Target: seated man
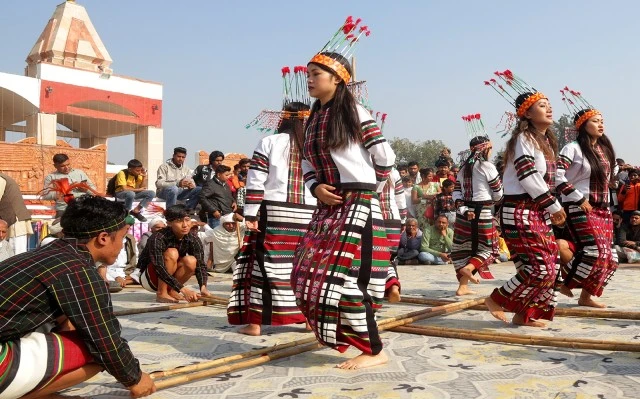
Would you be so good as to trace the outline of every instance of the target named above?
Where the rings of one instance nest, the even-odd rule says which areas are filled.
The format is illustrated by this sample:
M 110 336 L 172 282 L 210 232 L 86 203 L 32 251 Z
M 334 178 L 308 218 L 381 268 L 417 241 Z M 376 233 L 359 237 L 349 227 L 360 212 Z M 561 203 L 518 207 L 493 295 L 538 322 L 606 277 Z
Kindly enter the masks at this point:
M 438 215 L 433 226 L 428 226 L 423 232 L 420 253 L 418 257 L 420 264 L 433 265 L 442 265 L 451 261 L 450 255 L 453 243 L 453 230 L 448 227 L 448 218 L 444 215 Z
M 623 229 L 620 235 L 620 245 L 626 255 L 628 263 L 640 263 L 640 211 L 633 211 L 630 216 L 630 222 L 629 226 Z
M 206 287 L 207 281 L 207 272 L 203 257 L 203 248 L 199 238 L 189 233 L 192 225 L 187 208 L 183 205 L 175 205 L 165 210 L 165 218 L 168 226 L 158 231 L 150 236 L 145 247 L 138 260 L 138 267 L 141 273 L 140 280 L 141 285 L 149 291 L 156 292 L 156 301 L 164 303 L 176 303 L 183 299 L 193 303 L 199 299 L 199 294 L 184 285 L 195 273 L 201 294 L 208 297 L 210 294 Z
M 90 179 L 84 171 L 72 168 L 69 158 L 66 154 L 61 153 L 53 155 L 53 165 L 56 171 L 47 175 L 44 180 L 44 193 L 41 199 L 56 200 L 56 218 L 60 218 L 67 206 L 65 200 L 58 190 L 53 189 L 55 185 L 54 181 L 62 181 L 66 179 L 66 184 L 71 185 L 77 183 L 85 183 L 81 186 L 67 193 L 77 198 L 88 193 L 92 190 L 96 190 L 96 186 Z
M 405 229 L 401 235 L 400 242 L 396 259 L 398 260 L 398 264 L 402 265 L 407 264 L 418 264 L 418 258 L 422 237 L 422 233 L 418 226 L 418 221 L 414 218 L 407 218 L 405 225 Z
M 141 213 L 153 199 L 156 192 L 145 189 L 146 183 L 146 172 L 141 162 L 137 159 L 133 159 L 128 162 L 126 170 L 122 170 L 116 174 L 115 189 L 115 198 L 125 201 L 125 206 L 131 213 L 134 217 L 143 222 L 148 221 Z M 132 210 L 134 200 L 139 200 L 139 204 Z
M 156 187 L 157 189 L 156 193 L 157 197 L 166 200 L 166 208 L 169 208 L 176 204 L 177 200 L 184 200 L 188 209 L 193 210 L 196 208 L 201 187 L 197 186 L 192 176 L 192 172 L 184 163 L 188 151 L 182 147 L 175 147 L 172 158 L 168 160 L 164 164 L 160 165 L 157 171 Z
M 213 260 L 214 270 L 212 271 L 223 273 L 235 271 L 236 263 L 236 257 L 242 245 L 246 227 L 241 215 L 230 213 L 220 217 L 221 224 L 213 229 L 206 231 L 206 235 L 205 242 L 213 244 Z M 236 224 L 239 220 L 239 225 Z
M 166 220 L 162 217 L 158 217 L 151 219 L 148 223 L 148 231 L 142 234 L 138 243 L 138 254 L 141 254 L 147 242 L 149 237 L 154 233 L 166 227 L 167 227 Z
M 66 236 L 47 245 L 17 256 L 0 263 L 0 354 L 0 398 L 33 397 L 44 397 L 87 380 L 104 369 L 112 375 L 129 390 L 133 397 L 147 396 L 155 391 L 154 383 L 147 374 L 143 373 L 126 340 L 122 338 L 120 325 L 113 312 L 110 296 L 103 280 L 97 272 L 95 262 L 113 263 L 122 247 L 122 240 L 133 220 L 122 204 L 89 195 L 70 201 L 61 221 Z
M 207 215 L 207 221 L 210 227 L 214 228 L 220 225 L 220 218 L 224 215 L 236 211 L 236 205 L 229 186 L 227 182 L 230 176 L 230 168 L 225 165 L 218 165 L 215 171 L 215 176 L 204 184 L 200 193 L 200 204 L 203 210 Z

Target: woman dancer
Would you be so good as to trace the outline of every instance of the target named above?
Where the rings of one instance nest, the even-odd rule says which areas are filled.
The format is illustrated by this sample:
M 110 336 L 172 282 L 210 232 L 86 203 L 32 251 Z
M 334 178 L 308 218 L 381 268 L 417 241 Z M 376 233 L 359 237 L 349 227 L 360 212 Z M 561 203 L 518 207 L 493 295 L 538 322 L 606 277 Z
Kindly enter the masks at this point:
M 475 136 L 470 141 L 470 151 L 461 165 L 453 194 L 453 199 L 463 201 L 463 206 L 459 207 L 456 216 L 454 231 L 454 242 L 451 256 L 459 283 L 456 295 L 460 296 L 476 293 L 468 288 L 469 281 L 479 284 L 479 279 L 473 275 L 477 272 L 483 279 L 493 279 L 488 266 L 493 263 L 498 253 L 498 237 L 494 226 L 492 207 L 494 203 L 502 199 L 503 191 L 502 183 L 496 167 L 489 161 L 492 148 L 492 144 L 485 132 L 479 114 L 463 117 L 467 125 L 467 131 Z
M 308 82 L 309 94 L 316 99 L 306 129 L 302 162 L 306 185 L 319 201 L 308 230 L 296 251 L 291 282 L 300 308 L 307 318 L 318 340 L 323 344 L 344 352 L 350 344 L 362 351 L 360 355 L 337 366 L 344 369 L 355 369 L 373 366 L 387 362 L 374 315 L 383 297 L 389 262 L 389 254 L 384 222 L 381 216 L 377 192 L 382 190 L 395 159 L 393 151 L 369 113 L 355 101 L 346 86 L 352 74 L 350 65 L 347 59 L 357 38 L 369 31 L 366 26 L 356 29 L 359 22 L 348 18 L 346 22 L 321 51 L 313 57 L 308 66 Z M 356 40 L 345 38 L 351 34 Z
M 591 296 L 601 296 L 604 288 L 618 267 L 617 252 L 612 249 L 613 235 L 612 215 L 609 209 L 609 186 L 613 180 L 615 164 L 615 154 L 611 143 L 604 131 L 604 122 L 601 113 L 592 107 L 579 93 L 565 87 L 562 91 L 564 101 L 574 113 L 574 124 L 578 132 L 577 139 L 564 147 L 561 151 L 557 162 L 556 185 L 557 189 L 562 195 L 562 202 L 567 214 L 567 224 L 576 248 L 573 259 L 560 267 L 565 282 L 560 286 L 560 292 L 573 298 L 572 288 L 582 288 L 578 305 L 603 308 L 607 305 L 595 301 Z
M 263 125 L 269 121 L 279 124 L 276 134 L 262 138 L 255 149 L 247 180 L 247 196 L 244 210 L 247 227 L 252 231 L 246 237 L 238 258 L 227 313 L 229 323 L 235 325 L 248 324 L 238 332 L 255 336 L 261 334 L 261 325 L 283 325 L 306 322 L 305 318 L 298 308 L 290 283 L 293 255 L 300 239 L 305 233 L 315 208 L 316 200 L 304 186 L 300 151 L 304 138 L 303 127 L 304 119 L 308 116 L 310 99 L 305 86 L 306 67 L 295 67 L 293 77 L 286 66 L 283 70 L 284 84 L 284 108 L 281 112 L 263 111 L 257 119 L 262 119 Z M 292 93 L 292 88 L 301 89 Z
M 554 290 L 558 268 L 558 250 L 550 223 L 562 225 L 565 221 L 565 212 L 549 190 L 554 187 L 555 163 L 557 148 L 557 140 L 550 128 L 553 123 L 551 106 L 545 95 L 535 90 L 507 70 L 496 74 L 505 84 L 500 84 L 494 79 L 486 82 L 503 95 L 505 88 L 516 90 L 518 95 L 512 95 L 518 118 L 518 123 L 506 145 L 503 180 L 505 193 L 501 217 L 504 237 L 510 249 L 515 255 L 517 274 L 501 287 L 496 289 L 485 302 L 494 317 L 507 322 L 503 309 L 515 313 L 512 322 L 517 325 L 540 327 L 546 326 L 539 319 L 552 320 L 556 301 Z

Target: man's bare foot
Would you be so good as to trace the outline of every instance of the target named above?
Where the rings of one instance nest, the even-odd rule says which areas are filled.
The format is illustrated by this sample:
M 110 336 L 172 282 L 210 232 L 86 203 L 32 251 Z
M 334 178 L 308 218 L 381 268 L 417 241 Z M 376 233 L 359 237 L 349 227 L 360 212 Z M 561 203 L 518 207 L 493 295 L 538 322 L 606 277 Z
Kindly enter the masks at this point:
M 460 296 L 476 294 L 476 291 L 471 290 L 466 284 L 460 284 L 456 292 L 456 296 Z
M 261 326 L 258 324 L 249 324 L 239 329 L 238 332 L 239 333 L 252 336 L 260 336 L 261 334 Z
M 533 327 L 542 328 L 546 327 L 546 323 L 542 322 L 538 320 L 532 319 L 525 323 L 524 320 L 524 316 L 520 314 L 517 314 L 513 316 L 512 322 L 514 325 L 525 326 Z
M 384 351 L 382 351 L 376 355 L 372 355 L 363 353 L 356 357 L 352 359 L 346 361 L 336 366 L 337 368 L 349 370 L 353 370 L 365 368 L 383 364 L 387 362 L 388 358 Z
M 389 290 L 388 298 L 388 302 L 391 303 L 395 303 L 400 302 L 401 298 L 399 288 L 397 285 L 393 285 Z
M 184 297 L 179 293 L 172 290 L 169 293 L 170 296 L 174 299 L 178 301 L 184 300 Z
M 305 330 L 310 331 L 312 331 L 312 328 L 308 321 L 305 321 Z
M 178 303 L 179 301 L 170 296 L 158 295 L 156 295 L 156 302 L 161 303 Z
M 606 304 L 598 302 L 596 302 L 588 292 L 583 289 L 579 298 L 578 303 L 580 306 L 584 306 L 598 308 L 607 308 Z
M 487 297 L 484 302 L 487 307 L 492 315 L 493 317 L 506 323 L 508 323 L 505 313 L 501 306 L 497 304 L 494 300 L 491 299 L 491 297 Z
M 465 277 L 466 277 L 472 282 L 476 284 L 479 284 L 480 280 L 472 274 L 475 269 L 474 265 L 469 264 L 459 270 L 460 274 L 461 274 Z
M 573 293 L 570 288 L 569 288 L 564 284 L 560 286 L 559 292 L 564 295 L 568 297 L 574 297 Z

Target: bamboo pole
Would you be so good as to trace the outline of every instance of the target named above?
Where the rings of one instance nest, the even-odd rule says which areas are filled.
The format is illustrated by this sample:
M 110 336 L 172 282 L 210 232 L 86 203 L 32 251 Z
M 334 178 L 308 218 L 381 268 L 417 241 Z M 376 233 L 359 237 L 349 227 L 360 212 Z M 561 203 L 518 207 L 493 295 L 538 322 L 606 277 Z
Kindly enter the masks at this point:
M 632 320 L 640 320 L 640 312 L 634 311 L 618 311 L 590 309 L 560 308 L 556 307 L 555 312 L 555 316 L 564 317 L 576 317 L 599 318 L 621 319 Z M 456 301 L 443 299 L 420 298 L 402 297 L 401 303 L 406 303 L 433 306 L 438 306 L 453 303 L 461 303 Z M 477 305 L 469 309 L 476 310 L 487 310 L 486 305 Z
M 269 360 L 254 363 L 252 359 L 230 365 L 215 367 L 223 363 L 244 359 L 255 356 L 268 356 L 271 360 L 302 353 L 315 348 L 295 351 L 295 349 L 316 341 L 315 336 L 289 343 L 243 353 L 183 367 L 179 367 L 172 370 L 155 372 L 151 374 L 152 379 L 157 379 L 190 373 L 196 371 L 185 378 L 175 377 L 157 382 L 156 387 L 160 389 L 182 384 L 197 379 L 210 377 L 218 374 L 261 364 Z M 382 320 L 377 324 L 380 331 L 425 319 L 459 311 L 471 306 L 484 302 L 484 298 L 480 298 L 421 310 Z M 279 352 L 289 350 L 286 355 L 280 355 Z M 321 344 L 315 344 L 318 349 Z M 233 366 L 233 369 L 226 369 Z M 277 357 L 272 356 L 277 353 Z
M 187 383 L 196 380 L 214 376 L 223 373 L 228 373 L 237 370 L 257 366 L 268 362 L 274 360 L 291 356 L 316 349 L 321 348 L 321 344 L 315 342 L 306 345 L 296 346 L 282 350 L 264 354 L 264 355 L 247 360 L 227 365 L 224 365 L 200 371 L 190 374 L 176 376 L 155 382 L 156 389 L 159 390 Z
M 222 304 L 218 302 L 211 299 L 206 299 L 201 301 L 189 303 L 176 304 L 172 305 L 156 306 L 152 307 L 135 309 L 126 309 L 118 311 L 114 311 L 113 313 L 116 317 L 121 316 L 148 313 L 175 310 L 209 305 L 212 304 Z
M 471 330 L 442 328 L 443 327 L 419 326 L 401 326 L 393 329 L 393 331 L 404 333 L 459 339 L 505 343 L 527 345 L 559 347 L 565 348 L 616 351 L 640 352 L 640 344 L 636 344 L 612 341 L 565 338 L 560 338 L 510 334 L 491 332 L 483 332 Z

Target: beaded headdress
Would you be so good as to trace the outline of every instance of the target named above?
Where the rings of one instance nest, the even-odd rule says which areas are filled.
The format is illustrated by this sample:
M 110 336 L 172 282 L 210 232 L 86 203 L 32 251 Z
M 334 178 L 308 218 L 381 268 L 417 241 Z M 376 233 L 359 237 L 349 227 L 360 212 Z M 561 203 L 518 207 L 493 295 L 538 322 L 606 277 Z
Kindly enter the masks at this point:
M 347 88 L 357 102 L 370 112 L 371 116 L 374 118 L 380 129 L 382 132 L 387 117 L 387 113 L 380 112 L 374 110 L 369 99 L 367 85 L 365 80 L 360 81 L 354 81 L 347 84 Z
M 349 16 L 335 34 L 309 62 L 324 65 L 334 71 L 347 84 L 351 79 L 351 75 L 342 63 L 337 59 L 336 55 L 343 56 L 347 61 L 351 58 L 355 50 L 355 47 L 361 37 L 370 35 L 370 31 L 366 25 L 360 25 L 362 20 L 359 18 L 354 21 L 352 16 Z
M 596 109 L 584 98 L 580 92 L 572 90 L 566 86 L 560 90 L 562 96 L 562 100 L 565 104 L 570 112 L 574 114 L 573 120 L 576 131 L 578 130 L 582 124 L 591 118 L 602 113 Z
M 489 86 L 515 107 L 517 116 L 522 118 L 528 109 L 539 100 L 547 98 L 544 94 L 538 91 L 533 87 L 507 69 L 502 72 L 497 71 L 493 73 L 496 77 L 483 82 L 485 85 Z
M 471 140 L 477 137 L 484 137 L 490 139 L 487 133 L 480 113 L 466 115 L 461 117 L 465 125 L 465 128 L 468 140 Z M 473 153 L 477 155 L 474 159 L 474 161 L 483 153 L 486 148 L 491 147 L 491 141 L 487 140 L 461 152 L 458 155 L 458 164 L 462 165 L 466 162 L 470 161 L 470 157 Z
M 311 102 L 308 92 L 306 78 L 307 70 L 307 66 L 295 66 L 292 74 L 290 67 L 286 66 L 281 69 L 282 73 L 283 89 L 282 110 L 271 110 L 265 109 L 255 118 L 245 126 L 248 129 L 254 127 L 259 131 L 265 133 L 276 132 L 284 119 L 297 119 L 304 120 L 310 115 L 308 110 L 293 112 L 283 110 L 286 106 L 292 103 L 297 102 L 310 106 Z

